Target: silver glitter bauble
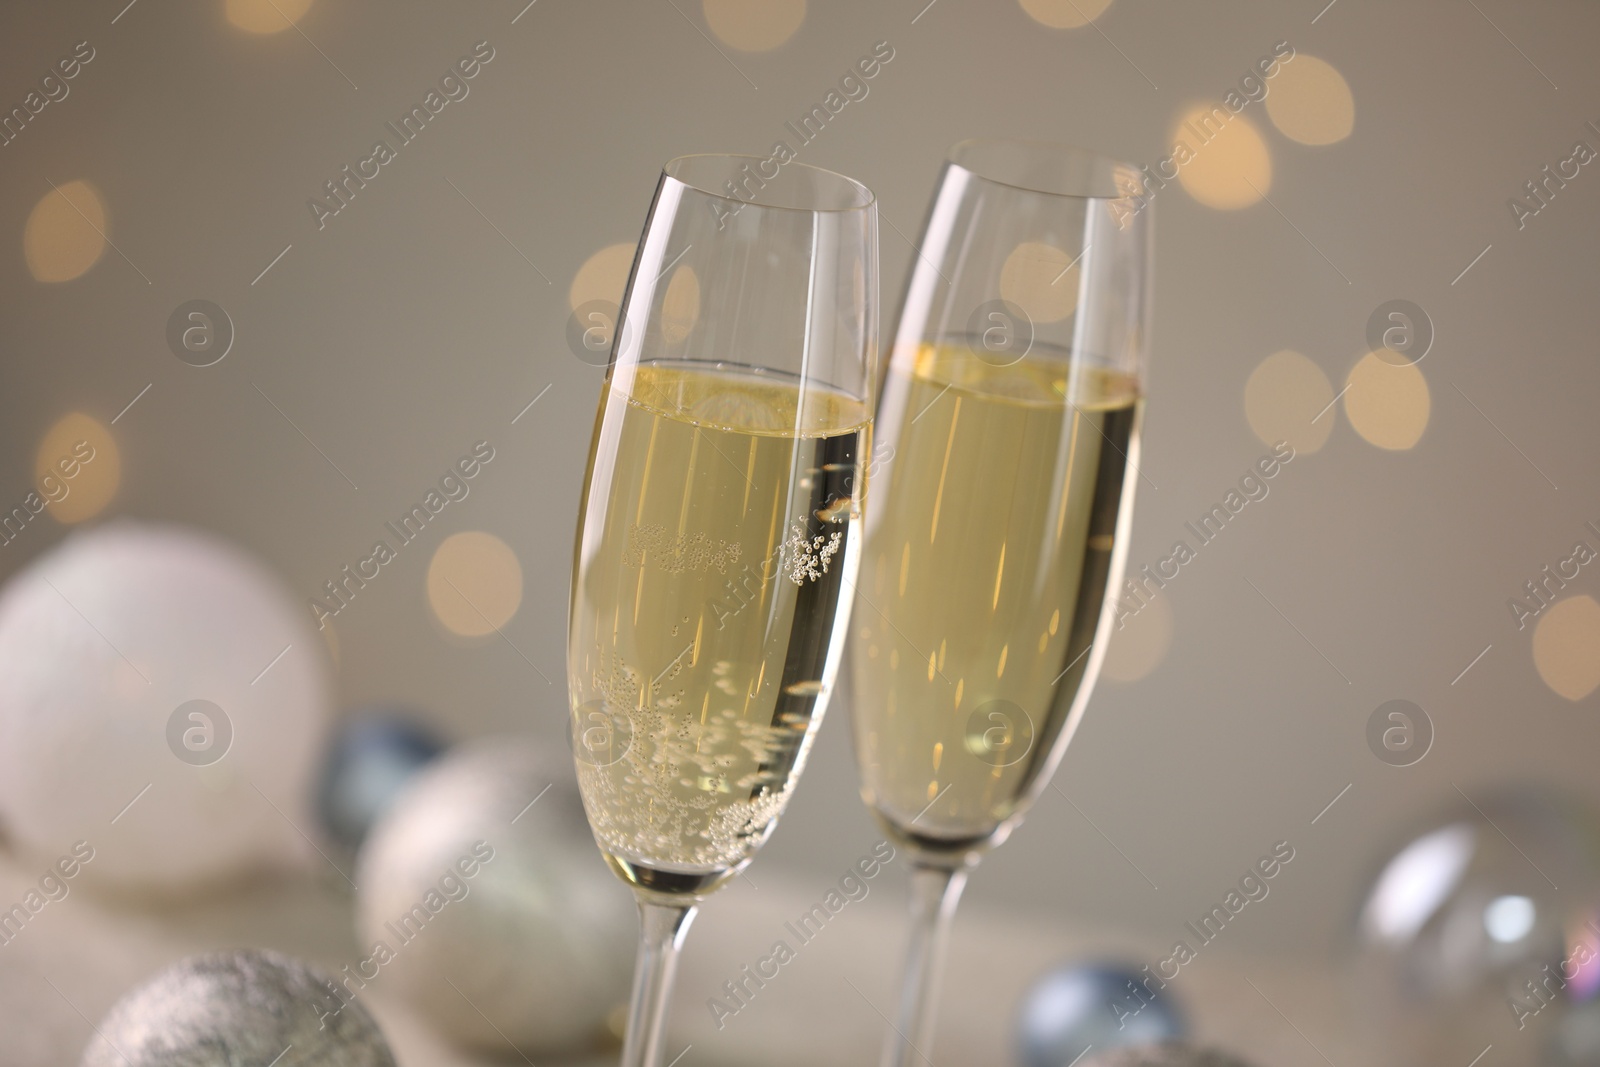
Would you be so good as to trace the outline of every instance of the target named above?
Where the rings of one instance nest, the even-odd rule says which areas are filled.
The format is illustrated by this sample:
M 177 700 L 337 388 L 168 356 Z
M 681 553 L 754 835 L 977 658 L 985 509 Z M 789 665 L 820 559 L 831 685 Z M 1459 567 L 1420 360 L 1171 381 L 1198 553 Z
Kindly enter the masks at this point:
M 377 1024 L 358 1002 L 344 1002 L 332 993 L 330 979 L 301 962 L 269 951 L 249 949 L 190 957 L 168 967 L 126 994 L 106 1015 L 80 1061 L 80 1067 L 281 1067 L 394 1067 L 396 1063 Z
M 1185 1042 L 1164 1042 L 1158 1044 L 1133 1046 L 1114 1049 L 1086 1058 L 1079 1067 L 1251 1067 L 1246 1062 L 1228 1053 L 1212 1048 L 1198 1047 Z
M 607 1015 L 627 997 L 636 925 L 632 895 L 603 865 L 584 817 L 570 757 L 563 751 L 546 752 L 526 739 L 495 737 L 459 745 L 417 774 L 367 838 L 358 859 L 358 931 L 364 954 L 340 974 L 388 996 L 398 996 L 456 1041 L 476 1048 L 524 1054 L 583 1048 L 602 1036 Z

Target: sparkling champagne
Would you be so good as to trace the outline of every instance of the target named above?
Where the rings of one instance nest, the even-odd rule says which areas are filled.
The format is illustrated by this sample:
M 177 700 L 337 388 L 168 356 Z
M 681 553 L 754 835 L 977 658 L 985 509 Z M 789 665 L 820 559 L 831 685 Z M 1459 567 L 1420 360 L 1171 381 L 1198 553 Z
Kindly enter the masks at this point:
M 928 851 L 959 853 L 992 843 L 1041 788 L 1093 682 L 1102 650 L 1095 642 L 1107 589 L 1120 576 L 1119 518 L 1130 505 L 1142 395 L 1135 379 L 1083 363 L 1033 355 L 1005 367 L 963 348 L 926 346 L 900 353 L 890 371 L 880 423 L 897 450 L 883 475 L 876 475 L 866 519 L 862 569 L 853 626 L 853 710 L 866 801 L 896 834 Z
M 870 436 L 870 410 L 844 393 L 771 373 L 720 365 L 677 362 L 620 368 L 601 403 L 577 545 L 568 652 L 574 744 L 583 799 L 598 843 L 613 868 L 632 884 L 664 893 L 704 893 L 737 871 L 768 836 L 796 781 L 836 678 L 857 564 L 859 465 Z

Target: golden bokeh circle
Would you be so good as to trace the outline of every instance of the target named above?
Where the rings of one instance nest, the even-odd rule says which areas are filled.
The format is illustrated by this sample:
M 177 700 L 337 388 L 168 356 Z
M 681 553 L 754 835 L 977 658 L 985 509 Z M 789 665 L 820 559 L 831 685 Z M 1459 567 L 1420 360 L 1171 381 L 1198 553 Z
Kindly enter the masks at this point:
M 605 301 L 617 306 L 621 303 L 636 249 L 634 243 L 618 243 L 603 247 L 588 258 L 575 274 L 569 289 L 569 307 L 574 313 L 583 305 L 592 301 Z
M 1415 364 L 1394 365 L 1375 352 L 1370 352 L 1358 361 L 1348 376 L 1344 402 L 1345 413 L 1355 431 L 1372 445 L 1389 450 L 1408 450 L 1418 442 L 1427 428 L 1431 412 L 1431 396 L 1425 377 Z
M 1080 269 L 1073 261 L 1075 257 L 1056 247 L 1042 242 L 1023 241 L 1007 257 L 1000 273 L 999 290 L 1003 299 L 1023 309 L 1034 324 L 1058 322 L 1075 312 L 1078 301 Z
M 79 523 L 100 514 L 117 494 L 121 479 L 120 451 L 108 427 L 89 415 L 74 411 L 57 420 L 45 433 L 36 452 L 34 470 L 34 492 L 53 518 L 65 524 Z
M 1047 27 L 1061 29 L 1080 28 L 1095 20 L 1110 6 L 1112 0 L 1018 0 L 1022 10 L 1036 21 Z
M 696 271 L 688 264 L 680 264 L 674 271 L 663 296 L 661 310 L 661 328 L 664 339 L 674 344 L 684 341 L 697 323 L 701 308 L 701 289 Z
M 464 531 L 452 535 L 441 542 L 430 561 L 426 581 L 427 598 L 435 617 L 447 631 L 461 636 L 476 637 L 492 633 L 514 618 L 521 603 L 523 579 L 520 563 L 514 551 L 502 539 L 483 531 Z
M 1247 421 L 1261 443 L 1272 446 L 1285 441 L 1298 453 L 1315 453 L 1326 443 L 1336 419 L 1330 407 L 1335 395 L 1329 379 L 1316 363 L 1298 352 L 1284 350 L 1267 357 L 1252 372 L 1245 385 L 1244 404 Z
M 226 0 L 225 9 L 227 20 L 239 29 L 258 34 L 273 34 L 292 28 L 311 7 L 314 0 Z
M 803 23 L 807 10 L 806 0 L 703 0 L 702 6 L 706 21 L 713 34 L 726 45 L 743 52 L 765 52 L 776 48 L 788 41 Z
M 1126 617 L 1120 630 L 1113 624 L 1111 639 L 1102 665 L 1102 676 L 1115 682 L 1131 682 L 1139 680 L 1151 673 L 1165 658 L 1171 646 L 1174 624 L 1173 612 L 1166 596 L 1157 595 L 1130 617 Z
M 77 278 L 90 269 L 103 255 L 106 247 L 107 213 L 101 197 L 87 181 L 75 180 L 53 188 L 37 202 L 25 223 L 23 243 L 28 270 L 40 282 L 63 282 Z
M 1542 614 L 1537 623 L 1532 642 L 1534 661 L 1540 677 L 1554 692 L 1570 701 L 1582 700 L 1600 686 L 1600 604 L 1590 596 L 1582 595 L 1565 599 L 1554 604 Z
M 1189 108 L 1181 114 L 1174 126 L 1172 137 L 1172 166 L 1176 166 L 1180 184 L 1199 203 L 1218 210 L 1238 210 L 1256 203 L 1270 191 L 1272 179 L 1271 156 L 1265 141 L 1254 124 L 1242 114 L 1234 114 L 1222 104 L 1202 103 Z
M 1347 81 L 1333 65 L 1315 56 L 1298 53 L 1292 61 L 1281 65 L 1264 102 L 1271 122 L 1287 137 L 1304 145 L 1328 145 L 1345 139 L 1352 133 L 1355 113 L 1353 95 Z

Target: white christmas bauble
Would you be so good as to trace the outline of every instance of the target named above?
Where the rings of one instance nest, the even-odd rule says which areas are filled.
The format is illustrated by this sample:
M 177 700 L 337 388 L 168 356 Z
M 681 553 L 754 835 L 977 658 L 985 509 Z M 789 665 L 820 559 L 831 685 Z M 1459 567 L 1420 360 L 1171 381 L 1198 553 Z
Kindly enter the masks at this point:
M 76 534 L 13 577 L 0 593 L 0 819 L 13 842 L 45 857 L 93 852 L 74 877 L 137 891 L 170 893 L 303 856 L 307 850 L 298 828 L 312 829 L 311 787 L 328 717 L 328 675 L 323 644 L 276 578 L 254 559 L 212 535 L 185 528 L 121 521 Z
M 630 892 L 605 868 L 585 821 L 569 756 L 544 752 L 528 740 L 496 736 L 460 745 L 419 773 L 367 838 L 358 860 L 358 930 L 367 955 L 344 971 L 372 984 L 381 996 L 398 994 L 459 1043 L 496 1051 L 551 1052 L 583 1048 L 602 1036 L 606 1015 L 627 998 L 637 917 Z

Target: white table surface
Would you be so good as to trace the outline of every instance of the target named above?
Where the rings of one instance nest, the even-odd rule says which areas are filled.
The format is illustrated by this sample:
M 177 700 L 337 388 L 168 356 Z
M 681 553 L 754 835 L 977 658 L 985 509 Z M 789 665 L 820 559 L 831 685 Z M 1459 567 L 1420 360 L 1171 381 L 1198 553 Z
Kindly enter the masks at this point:
M 808 1065 L 872 1064 L 892 1003 L 904 929 L 899 872 L 870 883 L 870 895 L 843 908 L 750 1003 L 718 1030 L 706 1003 L 746 963 L 753 964 L 780 938 L 799 944 L 783 927 L 821 899 L 829 884 L 766 871 L 759 865 L 708 903 L 694 925 L 681 966 L 668 1057 L 685 1052 L 676 1067 L 731 1064 Z M 69 898 L 46 906 L 10 944 L 0 945 L 0 1058 L 9 1067 L 58 1067 L 75 1065 L 95 1023 L 124 991 L 160 967 L 188 954 L 241 945 L 266 946 L 333 969 L 357 955 L 347 895 L 320 881 L 273 880 L 179 904 L 131 904 L 75 886 Z M 1072 921 L 1045 922 L 969 909 L 959 913 L 950 950 L 935 1063 L 1004 1065 L 1014 1062 L 1011 1039 L 1017 1003 L 1032 979 L 1062 961 L 1099 955 L 1153 961 L 1164 954 L 1166 939 L 1133 936 Z M 1263 1067 L 1360 1063 L 1342 1014 L 1341 982 L 1327 966 L 1232 956 L 1221 940 L 1184 968 L 1173 986 L 1202 1039 L 1225 1045 Z M 385 1000 L 376 983 L 368 1004 L 389 1037 L 402 1067 L 473 1067 L 496 1062 L 452 1049 L 404 1004 Z M 32 867 L 0 852 L 0 900 L 18 900 L 32 881 Z M 614 1061 L 615 1050 L 566 1063 L 587 1065 Z M 540 1067 L 557 1061 L 533 1054 Z

